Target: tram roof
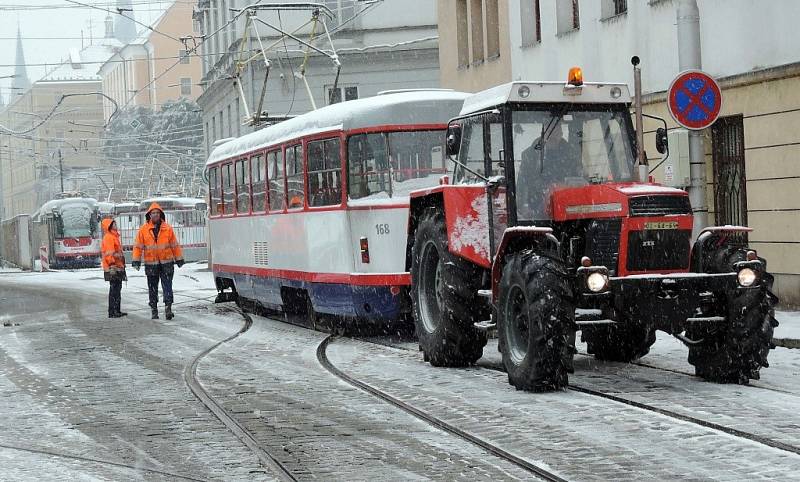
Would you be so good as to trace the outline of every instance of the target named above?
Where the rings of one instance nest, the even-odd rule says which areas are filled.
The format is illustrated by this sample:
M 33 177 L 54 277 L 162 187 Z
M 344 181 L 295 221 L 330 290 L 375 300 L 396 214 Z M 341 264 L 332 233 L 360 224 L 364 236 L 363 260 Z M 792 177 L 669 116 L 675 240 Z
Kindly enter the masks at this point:
M 208 159 L 207 165 L 242 154 L 285 142 L 297 138 L 335 129 L 347 130 L 386 125 L 444 124 L 457 115 L 469 94 L 451 91 L 433 90 L 414 91 L 390 93 L 330 105 L 248 134 L 223 144 L 214 149 Z
M 137 204 L 141 211 L 147 210 L 151 204 L 155 202 L 162 206 L 162 209 L 167 210 L 174 209 L 177 207 L 195 207 L 199 204 L 205 205 L 206 201 L 204 199 L 196 198 L 178 197 L 163 196 L 159 197 L 155 197 L 146 199 Z
M 85 204 L 93 207 L 99 207 L 97 200 L 93 198 L 83 198 L 76 197 L 72 198 L 68 198 L 52 200 L 45 203 L 32 215 L 32 218 L 36 218 L 41 215 L 55 210 L 61 208 L 66 205 L 75 204 Z

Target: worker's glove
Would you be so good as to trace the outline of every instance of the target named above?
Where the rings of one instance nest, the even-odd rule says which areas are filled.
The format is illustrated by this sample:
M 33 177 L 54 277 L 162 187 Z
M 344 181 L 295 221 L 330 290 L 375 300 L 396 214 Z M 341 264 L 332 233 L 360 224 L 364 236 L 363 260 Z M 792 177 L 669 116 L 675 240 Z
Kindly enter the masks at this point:
M 182 260 L 177 260 L 176 263 L 177 267 L 180 268 L 184 265 L 184 260 L 180 259 Z
M 139 271 L 141 267 L 141 262 L 139 261 L 134 261 L 132 262 L 132 266 L 135 270 Z

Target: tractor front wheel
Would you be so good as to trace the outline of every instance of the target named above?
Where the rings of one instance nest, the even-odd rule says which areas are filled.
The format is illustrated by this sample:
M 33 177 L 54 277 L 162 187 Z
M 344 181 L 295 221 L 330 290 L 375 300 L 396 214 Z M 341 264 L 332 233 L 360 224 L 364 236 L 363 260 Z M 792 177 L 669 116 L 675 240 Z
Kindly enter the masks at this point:
M 504 268 L 498 290 L 498 333 L 503 361 L 510 383 L 518 389 L 533 391 L 547 391 L 561 389 L 567 385 L 575 351 L 575 309 L 573 292 L 566 268 L 561 261 L 524 251 L 510 255 Z

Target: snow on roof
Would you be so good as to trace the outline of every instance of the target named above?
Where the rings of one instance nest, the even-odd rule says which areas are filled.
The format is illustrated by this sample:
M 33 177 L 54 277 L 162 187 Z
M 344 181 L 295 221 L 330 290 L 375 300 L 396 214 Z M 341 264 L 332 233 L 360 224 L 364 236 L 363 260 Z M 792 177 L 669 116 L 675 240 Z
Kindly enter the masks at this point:
M 623 83 L 584 83 L 582 88 L 565 88 L 565 82 L 537 82 L 519 81 L 504 84 L 479 92 L 470 96 L 465 100 L 460 115 L 466 115 L 494 108 L 509 102 L 532 103 L 618 103 L 622 104 L 629 103 L 631 98 L 627 85 Z M 523 87 L 527 87 L 528 94 L 523 98 L 520 94 Z M 614 97 L 615 92 L 614 88 L 619 88 L 618 96 Z
M 330 130 L 341 129 L 345 130 L 386 125 L 446 124 L 451 118 L 456 116 L 464 100 L 468 95 L 463 92 L 440 91 L 419 91 L 394 93 L 333 104 L 246 135 L 221 145 L 214 149 L 208 159 L 207 165 L 238 155 L 281 143 L 296 138 Z
M 628 195 L 647 194 L 674 194 L 685 195 L 687 192 L 680 189 L 665 186 L 645 184 L 638 185 L 619 187 L 618 190 L 624 194 Z
M 74 49 L 70 51 L 70 58 L 45 75 L 39 82 L 81 81 L 100 81 L 99 69 L 101 65 L 114 55 L 122 46 L 121 42 L 115 39 L 104 38 L 100 40 L 101 43 L 90 45 L 79 51 Z
M 62 209 L 70 205 L 83 206 L 93 208 L 98 207 L 98 203 L 96 199 L 92 198 L 67 198 L 63 199 L 59 199 L 48 201 L 37 210 L 31 217 L 35 219 L 39 216 L 46 213 L 51 212 L 55 209 Z

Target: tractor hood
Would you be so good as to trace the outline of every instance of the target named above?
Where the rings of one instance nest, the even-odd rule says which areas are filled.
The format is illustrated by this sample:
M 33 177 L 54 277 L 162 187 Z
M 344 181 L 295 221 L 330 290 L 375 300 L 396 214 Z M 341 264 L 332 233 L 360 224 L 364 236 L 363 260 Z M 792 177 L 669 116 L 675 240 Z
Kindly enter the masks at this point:
M 687 192 L 679 189 L 654 184 L 632 183 L 615 183 L 590 185 L 557 189 L 551 194 L 551 207 L 554 221 L 563 221 L 581 219 L 612 218 L 625 217 L 631 215 L 677 215 L 692 214 Z M 642 212 L 631 213 L 631 198 L 637 198 L 636 205 L 641 205 Z

